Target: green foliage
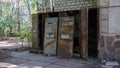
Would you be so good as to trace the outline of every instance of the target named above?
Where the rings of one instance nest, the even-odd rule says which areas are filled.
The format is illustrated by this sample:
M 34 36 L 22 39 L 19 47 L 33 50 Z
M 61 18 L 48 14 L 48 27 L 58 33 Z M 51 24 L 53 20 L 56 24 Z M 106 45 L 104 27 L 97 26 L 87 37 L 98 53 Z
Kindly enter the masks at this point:
M 36 1 L 34 0 L 32 0 L 31 5 L 31 6 L 33 9 L 36 8 Z
M 7 15 L 2 18 L 1 16 L 0 23 L 0 27 L 4 30 L 4 34 L 7 35 L 9 35 L 7 34 L 11 35 L 12 31 L 16 26 L 17 25 L 16 20 L 15 20 L 9 15 Z
M 16 35 L 23 37 L 27 37 L 27 41 L 25 42 L 31 42 L 32 40 L 32 33 L 30 32 L 16 32 Z
M 33 5 L 35 5 L 35 0 L 19 0 L 20 2 L 18 3 L 20 3 L 19 7 L 17 1 L 12 1 L 12 0 L 7 2 L 3 2 L 0 0 L 0 6 L 2 6 L 2 10 L 1 8 L 2 12 L 2 15 L 0 15 L 0 29 L 1 27 L 4 31 L 4 35 L 7 36 L 16 35 L 16 34 L 20 36 L 25 34 L 29 35 L 28 34 L 30 31 L 32 27 L 31 26 L 31 22 L 30 24 L 31 18 L 31 17 L 29 13 L 32 13 L 29 11 L 32 11 L 27 8 L 29 8 Z M 20 27 L 21 32 L 19 33 L 17 33 L 18 29 L 18 19 L 20 22 L 20 26 L 21 28 Z M 18 14 L 18 6 L 19 8 L 19 17 Z M 35 6 L 32 7 L 35 8 Z
M 31 32 L 16 32 L 16 35 L 21 36 L 26 36 L 30 38 L 32 38 L 32 36 Z

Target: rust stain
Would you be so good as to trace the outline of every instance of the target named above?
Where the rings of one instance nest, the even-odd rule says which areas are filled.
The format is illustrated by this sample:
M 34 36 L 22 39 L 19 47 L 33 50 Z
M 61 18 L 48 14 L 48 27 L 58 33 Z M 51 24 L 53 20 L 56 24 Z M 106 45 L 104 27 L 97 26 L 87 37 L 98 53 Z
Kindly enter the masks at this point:
M 68 43 L 74 40 L 72 39 L 65 39 L 63 40 L 67 42 L 65 43 Z
M 55 41 L 56 40 L 52 40 L 48 42 L 44 47 L 46 48 L 52 45 Z
M 68 32 L 69 33 L 73 32 L 73 26 L 68 26 L 63 28 L 65 29 L 64 32 Z
M 58 43 L 58 47 L 57 56 L 60 58 L 71 58 L 73 53 L 73 35 L 74 29 L 74 25 L 68 25 L 70 24 L 64 25 L 62 25 L 62 22 L 66 21 L 67 22 L 73 22 L 72 24 L 74 24 L 74 22 L 73 18 L 74 17 L 63 17 L 61 18 L 60 19 L 59 32 Z M 69 38 L 65 39 L 64 39 L 60 36 L 63 34 L 69 34 Z
M 60 46 L 58 50 L 59 51 L 58 56 L 59 57 L 60 55 L 60 58 L 71 58 L 72 54 L 71 52 L 71 48 L 72 48 L 69 43 L 64 42 L 66 41 L 61 41 Z M 66 45 L 67 45 L 67 46 L 66 47 Z

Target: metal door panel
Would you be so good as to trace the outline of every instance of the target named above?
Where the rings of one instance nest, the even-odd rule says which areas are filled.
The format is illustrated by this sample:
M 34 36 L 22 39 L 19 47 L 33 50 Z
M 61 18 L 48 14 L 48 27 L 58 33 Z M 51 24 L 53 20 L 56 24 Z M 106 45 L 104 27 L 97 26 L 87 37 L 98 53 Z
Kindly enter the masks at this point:
M 58 18 L 46 18 L 45 21 L 45 30 L 44 43 L 44 54 L 51 55 L 56 55 L 56 46 L 57 42 L 56 44 L 57 40 L 57 27 L 58 23 L 57 25 L 58 21 Z
M 59 21 L 59 30 L 58 43 L 58 49 L 57 56 L 61 58 L 71 58 L 73 53 L 73 41 L 74 27 L 74 17 L 61 17 Z

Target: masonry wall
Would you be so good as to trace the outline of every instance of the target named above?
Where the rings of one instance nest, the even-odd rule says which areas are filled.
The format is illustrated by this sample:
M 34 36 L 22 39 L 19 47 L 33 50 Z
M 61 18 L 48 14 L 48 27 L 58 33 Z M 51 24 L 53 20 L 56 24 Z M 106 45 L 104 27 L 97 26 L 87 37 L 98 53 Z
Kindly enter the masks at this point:
M 99 0 L 100 12 L 99 16 L 100 14 L 99 22 L 100 20 L 100 37 L 99 42 L 100 40 L 99 45 L 99 57 L 102 58 L 106 58 L 113 59 L 120 58 L 120 0 Z
M 83 2 L 81 1 L 85 1 L 83 0 L 54 0 L 54 2 L 48 4 L 47 6 L 43 4 L 43 8 L 42 6 L 41 11 L 40 13 L 53 12 L 66 11 L 75 10 L 79 10 L 84 7 L 89 7 L 89 8 L 93 7 L 93 9 L 96 4 L 100 9 L 99 18 L 99 23 L 100 27 L 99 25 L 100 30 L 99 41 L 99 48 L 98 46 L 99 54 L 99 58 L 120 58 L 120 0 L 85 0 L 87 2 Z M 46 1 L 52 1 L 50 0 L 43 0 Z M 54 5 L 54 9 L 53 7 Z
M 80 10 L 82 8 L 86 7 L 93 8 L 97 6 L 97 0 L 42 0 L 42 8 L 39 4 L 39 12 L 41 13 L 54 12 L 65 11 L 76 10 Z M 40 5 L 41 3 L 40 2 L 41 0 L 39 2 Z
M 76 10 L 80 10 L 82 8 L 86 7 L 93 8 L 97 6 L 97 0 L 54 0 L 54 11 L 56 12 L 61 11 L 65 11 Z

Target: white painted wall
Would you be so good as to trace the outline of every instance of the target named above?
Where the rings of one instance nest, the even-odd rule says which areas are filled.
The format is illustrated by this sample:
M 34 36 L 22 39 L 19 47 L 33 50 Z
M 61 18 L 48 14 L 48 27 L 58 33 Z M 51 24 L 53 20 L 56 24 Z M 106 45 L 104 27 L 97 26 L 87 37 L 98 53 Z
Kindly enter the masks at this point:
M 99 1 L 100 13 L 100 18 L 99 16 L 100 20 L 99 18 L 100 22 L 100 33 L 103 34 L 120 34 L 120 0 L 99 0 L 100 2 Z
M 109 33 L 118 34 L 120 34 L 120 6 L 118 7 L 110 7 L 109 10 Z

